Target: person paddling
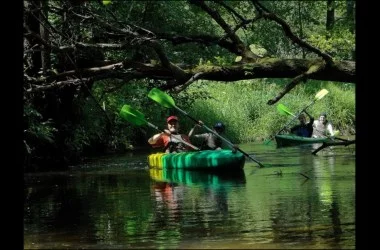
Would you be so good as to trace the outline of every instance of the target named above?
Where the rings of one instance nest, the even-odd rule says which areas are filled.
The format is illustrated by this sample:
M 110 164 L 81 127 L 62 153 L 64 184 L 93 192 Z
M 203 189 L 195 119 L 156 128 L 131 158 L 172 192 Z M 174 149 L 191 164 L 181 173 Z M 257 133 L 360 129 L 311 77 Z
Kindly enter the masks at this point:
M 313 132 L 313 125 L 314 119 L 310 114 L 305 111 L 304 111 L 308 116 L 309 118 L 309 122 L 306 122 L 306 117 L 304 113 L 301 113 L 298 118 L 300 123 L 297 125 L 293 126 L 290 130 L 291 133 L 302 137 L 311 137 Z
M 201 150 L 222 150 L 223 148 L 223 143 L 222 139 L 213 133 L 212 132 L 208 132 L 199 134 L 194 134 L 196 128 L 202 127 L 204 123 L 200 120 L 199 120 L 197 124 L 190 130 L 188 134 L 189 138 L 198 138 L 202 140 L 202 142 L 201 147 L 200 145 Z M 225 129 L 225 125 L 221 122 L 216 122 L 213 127 L 213 131 L 219 135 L 221 136 L 224 133 Z M 235 153 L 237 150 L 237 145 L 233 145 L 232 150 Z
M 189 138 L 194 137 L 194 138 L 198 138 L 202 140 L 202 142 L 201 147 L 200 145 L 201 150 L 221 150 L 222 148 L 222 140 L 214 134 L 210 132 L 203 133 L 199 134 L 194 134 L 196 128 L 202 127 L 204 122 L 200 121 L 199 121 L 189 132 L 188 134 Z M 225 128 L 225 126 L 222 122 L 218 122 L 213 126 L 213 130 L 220 135 L 224 132 Z
M 317 138 L 329 136 L 334 136 L 334 133 L 332 125 L 327 119 L 327 117 L 326 113 L 321 113 L 318 120 L 314 121 L 313 126 L 313 131 L 312 136 L 313 138 Z
M 186 145 L 183 141 L 191 144 L 190 140 L 188 135 L 182 134 L 179 133 L 180 126 L 179 124 L 179 120 L 177 116 L 169 116 L 166 121 L 167 121 L 167 129 L 164 129 L 165 133 L 163 132 L 154 135 L 148 139 L 148 143 L 155 148 L 163 148 L 164 152 L 169 153 L 176 153 L 181 152 L 192 151 L 192 148 Z

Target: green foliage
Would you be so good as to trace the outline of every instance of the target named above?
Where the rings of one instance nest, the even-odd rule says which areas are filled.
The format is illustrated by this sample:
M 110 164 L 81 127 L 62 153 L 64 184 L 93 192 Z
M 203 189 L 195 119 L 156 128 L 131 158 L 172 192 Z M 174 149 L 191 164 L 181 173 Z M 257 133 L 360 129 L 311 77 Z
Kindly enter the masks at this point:
M 73 6 L 75 14 L 64 9 L 69 5 L 62 6 L 62 1 L 51 0 L 46 4 L 52 8 L 47 13 L 49 24 L 48 29 L 52 31 L 57 30 L 57 37 L 50 35 L 51 43 L 63 48 L 76 42 L 125 44 L 125 50 L 104 50 L 104 59 L 119 62 L 137 55 L 144 55 L 136 60 L 146 62 L 160 61 L 153 49 L 126 35 L 97 24 L 93 16 L 110 23 L 117 28 L 140 27 L 150 30 L 155 34 L 145 34 L 143 29 L 138 31 L 145 36 L 158 37 L 165 53 L 171 62 L 182 65 L 198 65 L 198 68 L 228 65 L 238 61 L 237 55 L 217 45 L 226 35 L 224 30 L 203 10 L 189 1 L 118 1 L 104 0 L 101 5 L 96 1 L 88 1 L 85 8 L 81 5 Z M 166 125 L 165 118 L 171 114 L 182 115 L 171 109 L 165 109 L 148 98 L 147 94 L 152 87 L 159 87 L 164 84 L 157 80 L 143 80 L 125 82 L 114 80 L 104 80 L 95 82 L 88 97 L 80 96 L 73 101 L 73 108 L 79 110 L 74 121 L 64 121 L 64 124 L 54 124 L 52 120 L 42 116 L 34 107 L 26 104 L 24 112 L 26 137 L 25 144 L 28 152 L 34 152 L 36 147 L 44 145 L 54 145 L 59 127 L 67 154 L 83 155 L 88 151 L 124 150 L 137 146 L 146 146 L 147 137 L 157 132 L 150 128 L 133 126 L 119 117 L 119 110 L 126 103 L 143 112 L 148 121 L 164 129 Z M 260 140 L 276 132 L 288 121 L 288 117 L 279 115 L 274 106 L 266 105 L 267 101 L 276 96 L 289 81 L 280 79 L 242 81 L 225 84 L 203 81 L 192 84 L 187 90 L 178 94 L 169 92 L 179 106 L 210 126 L 219 119 L 227 124 L 226 133 L 231 140 L 237 142 Z M 265 1 L 261 3 L 286 21 L 294 34 L 322 51 L 330 54 L 336 59 L 351 59 L 355 44 L 355 34 L 351 31 L 354 23 L 346 17 L 346 1 L 336 2 L 336 22 L 333 29 L 327 33 L 325 26 L 327 5 L 325 1 Z M 350 85 L 310 81 L 300 85 L 280 100 L 295 113 L 307 105 L 321 88 L 329 89 L 329 94 L 310 108 L 310 112 L 316 116 L 323 111 L 329 113 L 329 118 L 339 130 L 347 132 L 354 132 L 355 122 L 355 88 Z M 278 24 L 267 19 L 260 19 L 235 32 L 245 44 L 250 46 L 253 52 L 262 56 L 271 56 L 288 58 L 304 56 L 304 50 L 290 41 Z M 223 1 L 248 20 L 256 17 L 251 1 Z M 231 28 L 236 27 L 241 21 L 229 11 L 216 2 L 207 0 L 207 5 L 214 7 Z M 187 42 L 179 43 L 163 39 L 172 35 L 183 37 L 207 37 L 208 43 Z M 58 65 L 62 60 L 61 55 L 51 50 L 52 72 L 59 72 Z M 74 53 L 76 57 L 82 54 L 92 60 L 97 59 L 90 56 L 95 54 L 77 46 Z M 193 122 L 183 116 L 182 131 L 186 132 L 193 126 Z M 315 53 L 305 53 L 305 57 L 315 57 Z M 67 11 L 64 18 L 62 11 Z M 65 34 L 59 38 L 59 33 Z
M 119 117 L 119 113 L 121 108 L 124 104 L 128 104 L 138 109 L 143 105 L 144 107 L 144 98 L 147 101 L 146 95 L 148 91 L 146 82 L 142 81 L 137 81 L 134 83 L 125 84 L 119 81 L 98 81 L 93 88 L 93 92 L 95 99 L 106 109 L 101 111 L 102 115 L 89 120 L 98 119 L 98 120 L 107 116 L 107 122 L 110 122 L 109 129 L 108 131 L 104 131 L 104 137 L 103 139 L 109 150 L 116 151 L 128 149 L 131 147 L 131 141 L 138 140 L 138 136 L 141 135 L 141 128 L 138 128 L 127 122 Z M 117 88 L 117 91 L 109 91 L 113 88 Z
M 265 80 L 257 80 L 255 81 L 241 81 L 230 84 L 224 84 L 209 82 L 203 82 L 200 84 L 194 84 L 186 90 L 186 95 L 191 96 L 191 102 L 187 103 L 189 113 L 201 120 L 207 125 L 211 126 L 217 121 L 223 121 L 226 125 L 226 136 L 234 142 L 246 142 L 259 140 L 263 140 L 279 130 L 290 121 L 290 117 L 279 114 L 274 105 L 266 105 L 267 101 L 277 95 L 282 89 L 281 84 L 269 83 Z M 335 83 L 326 83 L 314 81 L 307 85 L 299 85 L 279 101 L 287 107 L 294 113 L 297 113 L 310 103 L 321 89 L 326 88 L 329 92 L 328 94 L 309 108 L 307 111 L 317 119 L 321 112 L 327 112 L 329 120 L 333 123 L 334 127 L 344 133 L 355 132 L 355 90 L 352 86 L 344 84 L 343 87 Z
M 25 123 L 27 126 L 24 131 L 27 136 L 26 143 L 30 149 L 36 146 L 35 142 L 38 142 L 46 144 L 53 144 L 54 142 L 55 133 L 58 130 L 54 126 L 53 120 L 49 119 L 43 121 L 42 115 L 35 109 L 31 105 L 27 104 L 24 107 L 24 114 L 23 116 Z
M 71 136 L 66 138 L 64 142 L 67 148 L 70 153 L 75 154 L 79 156 L 83 151 L 85 146 L 89 146 L 91 141 L 89 133 L 83 125 L 78 125 L 73 132 Z
M 331 83 L 326 85 L 330 92 L 330 97 L 325 102 L 326 106 L 324 107 L 327 111 L 328 116 L 328 120 L 335 126 L 335 128 L 346 134 L 352 133 L 353 135 L 355 132 L 355 115 L 356 111 L 355 104 L 355 94 L 352 92 L 355 92 L 355 87 L 350 84 L 346 84 L 341 87 L 339 87 Z
M 308 42 L 312 45 L 327 53 L 331 55 L 335 58 L 341 60 L 352 60 L 352 53 L 355 48 L 355 35 L 347 30 L 342 29 L 338 29 L 331 33 L 331 37 L 327 38 L 326 39 L 327 33 L 323 34 L 313 34 L 308 38 Z

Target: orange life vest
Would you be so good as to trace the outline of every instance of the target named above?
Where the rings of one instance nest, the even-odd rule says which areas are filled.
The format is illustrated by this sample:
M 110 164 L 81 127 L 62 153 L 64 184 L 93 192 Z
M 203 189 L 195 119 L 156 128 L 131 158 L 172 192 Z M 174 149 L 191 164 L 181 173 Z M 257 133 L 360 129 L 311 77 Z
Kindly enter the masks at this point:
M 152 145 L 152 147 L 157 148 L 161 147 L 164 148 L 164 151 L 175 152 L 189 151 L 193 149 L 175 138 L 173 138 L 170 136 L 166 134 L 163 134 L 157 141 L 156 143 Z M 189 138 L 187 135 L 181 134 L 181 139 L 189 143 L 191 143 Z

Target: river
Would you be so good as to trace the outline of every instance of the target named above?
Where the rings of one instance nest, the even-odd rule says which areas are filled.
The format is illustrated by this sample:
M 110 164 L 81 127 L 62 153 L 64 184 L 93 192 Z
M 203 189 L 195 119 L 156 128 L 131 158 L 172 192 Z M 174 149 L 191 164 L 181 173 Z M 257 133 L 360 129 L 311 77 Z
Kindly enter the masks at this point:
M 24 249 L 233 249 L 355 249 L 356 240 L 355 207 L 355 175 L 355 146 L 326 148 L 313 156 L 311 146 L 276 148 L 274 144 L 249 143 L 238 146 L 264 164 L 266 168 L 259 168 L 256 163 L 247 158 L 242 172 L 225 175 L 209 174 L 192 171 L 173 171 L 169 174 L 147 168 L 147 152 L 98 157 L 62 172 L 25 173 L 24 220 Z

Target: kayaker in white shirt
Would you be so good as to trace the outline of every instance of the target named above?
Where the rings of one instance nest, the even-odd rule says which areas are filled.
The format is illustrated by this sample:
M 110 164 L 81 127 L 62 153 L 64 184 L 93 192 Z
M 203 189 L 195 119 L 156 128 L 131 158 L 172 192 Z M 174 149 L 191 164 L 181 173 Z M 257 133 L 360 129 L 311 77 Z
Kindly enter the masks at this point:
M 327 137 L 334 136 L 334 133 L 332 125 L 327 119 L 327 117 L 326 113 L 321 113 L 318 120 L 315 120 L 313 124 L 313 132 L 312 137 L 314 138 Z
M 203 123 L 200 119 L 197 124 L 190 130 L 188 134 L 189 138 L 194 137 L 194 138 L 198 138 L 202 140 L 202 142 L 201 147 L 200 145 L 201 150 L 221 150 L 224 148 L 222 139 L 215 135 L 214 133 L 208 132 L 198 134 L 194 134 L 195 129 L 203 126 Z M 221 122 L 216 122 L 213 127 L 213 131 L 217 133 L 218 135 L 222 136 L 225 130 L 225 125 Z M 237 145 L 233 145 L 232 150 L 235 153 L 237 150 Z
M 194 134 L 195 129 L 202 126 L 204 122 L 200 121 L 199 122 L 199 123 L 194 126 L 189 132 L 188 134 L 189 138 L 193 137 L 198 138 L 202 140 L 201 150 L 218 150 L 222 149 L 222 140 L 214 134 L 210 132 L 203 133 L 199 134 Z M 224 124 L 222 122 L 218 122 L 214 125 L 213 130 L 220 135 L 224 132 L 225 128 Z

